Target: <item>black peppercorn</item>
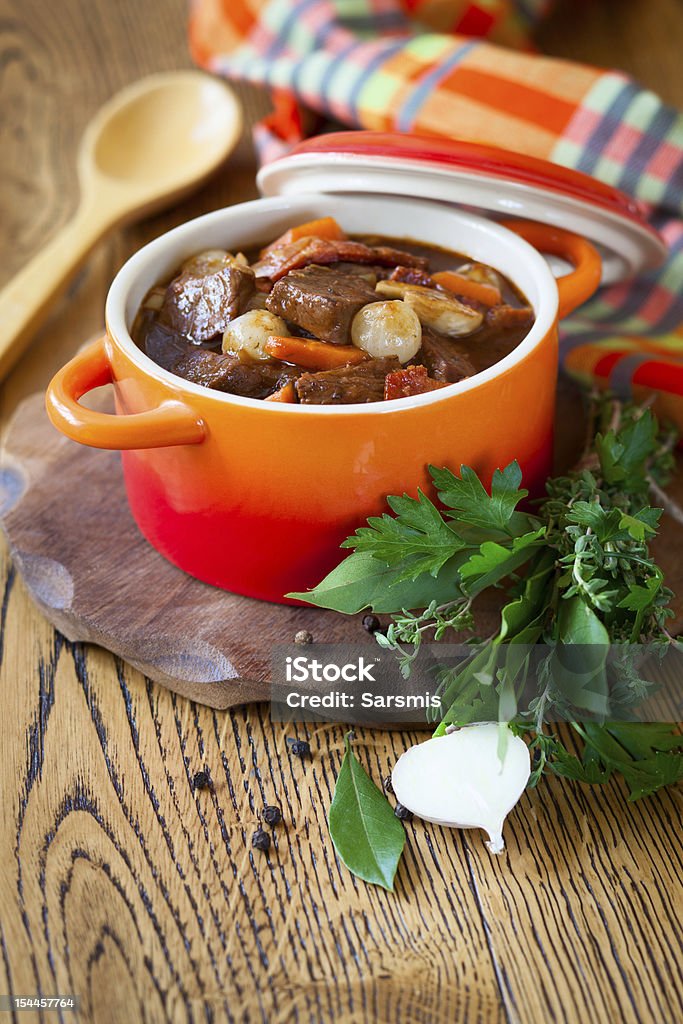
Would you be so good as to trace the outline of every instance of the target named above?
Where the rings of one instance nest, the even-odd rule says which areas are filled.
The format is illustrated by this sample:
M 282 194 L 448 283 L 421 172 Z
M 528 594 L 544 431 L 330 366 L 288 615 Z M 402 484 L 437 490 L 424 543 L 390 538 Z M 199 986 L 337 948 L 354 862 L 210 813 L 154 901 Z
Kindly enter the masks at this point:
M 303 758 L 310 755 L 310 746 L 308 742 L 303 740 L 290 739 L 289 741 L 291 753 L 296 756 Z
M 210 777 L 207 771 L 201 770 L 194 774 L 192 781 L 193 788 L 196 789 L 208 788 L 211 784 Z
M 261 851 L 266 852 L 269 850 L 271 843 L 271 839 L 268 833 L 260 827 L 253 833 L 251 843 L 252 847 Z
M 362 625 L 365 630 L 370 633 L 373 634 L 379 630 L 381 624 L 377 616 L 370 614 L 366 614 L 362 620 Z
M 400 820 L 404 821 L 408 821 L 412 819 L 413 814 L 410 810 L 397 802 L 394 813 L 396 817 Z
M 280 808 L 275 805 L 268 805 L 264 807 L 263 816 L 264 822 L 271 827 L 276 827 L 282 820 L 282 813 Z
M 391 776 L 387 776 L 383 781 L 383 786 L 386 793 L 393 794 L 394 791 L 392 783 Z

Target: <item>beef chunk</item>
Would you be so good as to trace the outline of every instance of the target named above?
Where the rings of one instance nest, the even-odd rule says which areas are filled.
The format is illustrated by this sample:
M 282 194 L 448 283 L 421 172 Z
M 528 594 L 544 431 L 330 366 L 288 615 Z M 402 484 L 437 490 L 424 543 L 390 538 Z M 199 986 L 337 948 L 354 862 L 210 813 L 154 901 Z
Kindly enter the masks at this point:
M 400 369 L 400 364 L 396 356 L 380 359 L 371 359 L 354 366 L 345 366 L 332 370 L 315 373 L 305 373 L 300 376 L 295 385 L 300 403 L 308 404 L 349 404 L 382 401 L 384 397 L 385 378 L 388 374 Z
M 270 362 L 242 361 L 237 357 L 195 348 L 186 353 L 173 367 L 173 372 L 193 383 L 199 384 L 205 387 L 249 398 L 262 399 L 276 391 L 290 380 L 294 380 L 302 372 L 297 368 L 275 361 Z
M 300 270 L 292 271 L 275 284 L 266 302 L 267 309 L 321 340 L 343 345 L 350 343 L 350 326 L 355 315 L 363 306 L 380 298 L 372 287 L 363 278 L 326 267 L 312 265 Z
M 384 399 L 388 400 L 416 396 L 449 386 L 446 381 L 437 381 L 429 377 L 425 366 L 419 365 L 410 365 L 387 375 L 385 383 Z
M 340 261 L 333 264 L 335 270 L 346 273 L 362 277 L 373 287 L 381 276 L 385 276 L 392 272 L 390 268 L 382 267 L 370 264 Z
M 168 285 L 160 316 L 160 322 L 177 333 L 191 338 L 196 342 L 203 342 L 224 331 L 230 321 L 238 315 L 254 290 L 255 283 L 254 274 L 251 268 L 228 256 L 224 260 L 205 264 L 193 263 Z
M 393 267 L 402 265 L 427 269 L 428 259 L 385 246 L 369 247 L 363 243 L 351 240 L 330 240 L 313 237 L 304 237 L 296 241 L 271 250 L 260 260 L 252 266 L 257 279 L 266 278 L 276 281 L 293 270 L 312 264 L 323 265 L 342 261 L 346 262 Z
M 434 331 L 423 326 L 422 339 L 421 360 L 427 367 L 430 377 L 438 381 L 453 383 L 473 375 L 476 371 L 465 351 L 457 343 Z
M 223 385 L 231 380 L 236 366 L 239 361 L 236 357 L 224 355 L 197 348 L 189 350 L 175 362 L 172 368 L 174 373 L 193 383 L 209 388 L 223 390 Z
M 169 371 L 173 370 L 176 363 L 183 357 L 193 350 L 193 346 L 186 339 L 160 324 L 158 321 L 154 321 L 148 329 L 144 338 L 143 349 L 150 358 L 161 367 Z

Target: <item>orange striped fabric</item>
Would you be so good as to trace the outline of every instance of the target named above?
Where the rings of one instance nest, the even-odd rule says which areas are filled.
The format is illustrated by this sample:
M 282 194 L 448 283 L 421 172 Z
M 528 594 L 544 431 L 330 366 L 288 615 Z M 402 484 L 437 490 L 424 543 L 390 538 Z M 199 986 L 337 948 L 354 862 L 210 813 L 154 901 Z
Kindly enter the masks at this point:
M 215 73 L 267 86 L 277 98 L 275 113 L 254 132 L 263 161 L 284 152 L 311 123 L 302 111 L 354 127 L 454 137 L 505 148 L 575 168 L 628 192 L 650 207 L 652 222 L 669 244 L 670 258 L 663 269 L 606 289 L 564 323 L 563 354 L 565 367 L 580 378 L 627 391 L 631 383 L 660 391 L 683 429 L 683 117 L 625 75 L 530 53 L 527 30 L 550 6 L 545 0 L 280 0 L 192 0 L 189 41 L 197 62 Z

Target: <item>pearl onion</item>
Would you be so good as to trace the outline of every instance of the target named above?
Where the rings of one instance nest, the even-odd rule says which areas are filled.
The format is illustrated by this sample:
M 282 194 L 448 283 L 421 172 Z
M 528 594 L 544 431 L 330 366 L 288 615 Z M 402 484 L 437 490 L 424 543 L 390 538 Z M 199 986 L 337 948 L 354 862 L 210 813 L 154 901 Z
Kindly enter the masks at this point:
M 225 354 L 245 355 L 255 360 L 267 361 L 272 358 L 265 350 L 265 344 L 271 336 L 290 336 L 284 320 L 267 310 L 252 309 L 239 316 L 230 322 L 223 335 L 222 350 Z
M 396 356 L 401 363 L 406 363 L 416 355 L 421 346 L 422 331 L 418 316 L 405 302 L 398 300 L 371 303 L 365 306 L 357 313 L 352 322 L 351 333 L 353 344 L 375 358 Z

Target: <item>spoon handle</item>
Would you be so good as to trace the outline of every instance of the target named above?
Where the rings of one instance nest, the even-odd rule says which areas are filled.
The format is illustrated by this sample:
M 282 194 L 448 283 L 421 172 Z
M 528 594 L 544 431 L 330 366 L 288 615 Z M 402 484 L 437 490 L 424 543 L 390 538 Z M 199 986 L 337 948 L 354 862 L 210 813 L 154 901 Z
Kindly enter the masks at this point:
M 108 226 L 90 204 L 81 204 L 71 221 L 58 232 L 0 292 L 0 379 L 4 378 L 29 343 L 33 334 L 47 314 L 51 303 L 64 292 L 68 283 Z

